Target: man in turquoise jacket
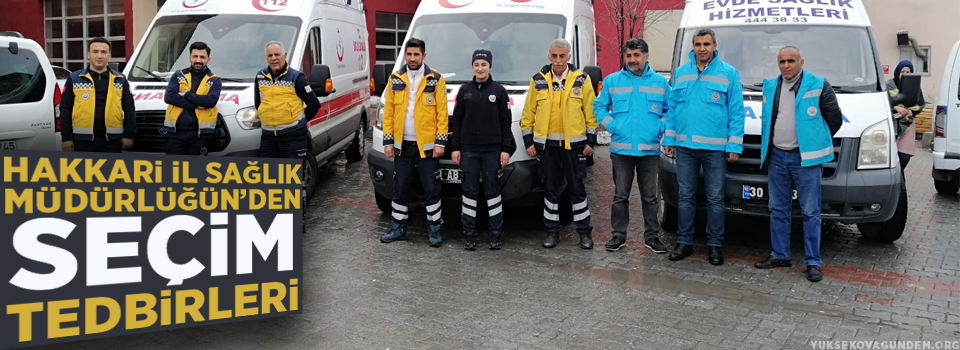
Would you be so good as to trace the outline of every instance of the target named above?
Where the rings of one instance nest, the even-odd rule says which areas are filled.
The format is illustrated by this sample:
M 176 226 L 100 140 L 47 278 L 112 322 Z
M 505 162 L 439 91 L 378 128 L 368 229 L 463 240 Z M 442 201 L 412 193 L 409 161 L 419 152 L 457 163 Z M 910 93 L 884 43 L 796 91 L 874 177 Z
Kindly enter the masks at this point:
M 678 183 L 678 241 L 668 260 L 679 261 L 692 254 L 698 178 L 702 166 L 707 204 L 708 261 L 715 266 L 724 263 L 721 249 L 724 232 L 724 191 L 726 163 L 736 161 L 743 149 L 744 117 L 743 95 L 739 72 L 733 66 L 720 60 L 718 56 L 715 34 L 711 29 L 701 29 L 693 36 L 693 49 L 689 55 L 691 60 L 674 71 L 673 90 L 667 103 L 671 108 L 666 117 L 666 128 L 663 141 L 664 153 L 669 156 L 676 153 L 676 172 Z
M 624 57 L 625 65 L 622 70 L 607 76 L 603 82 L 604 88 L 594 103 L 594 111 L 601 124 L 613 135 L 610 146 L 615 192 L 611 212 L 612 238 L 604 247 L 609 251 L 617 251 L 626 244 L 627 228 L 629 224 L 629 200 L 635 173 L 639 179 L 644 223 L 644 246 L 656 253 L 665 253 L 666 249 L 659 239 L 660 225 L 658 221 L 659 201 L 657 194 L 657 177 L 659 169 L 660 140 L 666 127 L 662 115 L 669 109 L 665 99 L 670 90 L 668 80 L 652 70 L 647 62 L 649 57 L 649 46 L 643 39 L 631 39 L 624 44 Z
M 842 125 L 842 114 L 831 85 L 824 79 L 803 70 L 803 61 L 799 49 L 788 45 L 778 52 L 778 65 L 782 76 L 764 81 L 763 88 L 764 99 L 762 121 L 761 167 L 767 158 L 771 160 L 768 171 L 771 218 L 770 234 L 773 251 L 768 259 L 754 264 L 758 268 L 790 267 L 790 226 L 793 200 L 799 200 L 803 218 L 805 253 L 808 280 L 815 282 L 822 280 L 820 249 L 822 164 L 832 161 L 834 157 L 833 137 Z

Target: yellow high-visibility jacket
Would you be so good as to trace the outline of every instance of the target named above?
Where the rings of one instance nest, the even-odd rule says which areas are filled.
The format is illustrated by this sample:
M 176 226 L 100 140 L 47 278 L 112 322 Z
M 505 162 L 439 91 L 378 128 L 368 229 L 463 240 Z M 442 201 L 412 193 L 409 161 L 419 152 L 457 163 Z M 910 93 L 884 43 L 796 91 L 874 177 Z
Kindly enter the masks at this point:
M 561 94 L 554 94 L 553 87 L 555 80 L 551 65 L 546 65 L 532 77 L 522 114 L 521 125 L 524 141 L 526 147 L 537 145 L 542 148 L 548 145 L 561 145 L 568 149 L 596 144 L 596 131 L 598 124 L 593 111 L 593 106 L 596 95 L 589 77 L 572 65 L 568 65 L 568 72 L 563 85 Z M 549 124 L 556 105 L 561 109 L 562 133 L 550 133 L 550 129 L 559 129 Z M 555 101 L 555 96 L 560 96 L 560 101 Z
M 431 69 L 424 64 L 424 76 L 420 83 L 414 110 L 415 128 L 418 147 L 421 158 L 426 157 L 425 151 L 432 150 L 436 147 L 445 147 L 448 140 L 448 102 L 445 81 L 440 72 Z M 402 144 L 410 92 L 406 65 L 401 70 L 392 74 L 385 91 L 383 126 L 383 145 L 400 148 Z

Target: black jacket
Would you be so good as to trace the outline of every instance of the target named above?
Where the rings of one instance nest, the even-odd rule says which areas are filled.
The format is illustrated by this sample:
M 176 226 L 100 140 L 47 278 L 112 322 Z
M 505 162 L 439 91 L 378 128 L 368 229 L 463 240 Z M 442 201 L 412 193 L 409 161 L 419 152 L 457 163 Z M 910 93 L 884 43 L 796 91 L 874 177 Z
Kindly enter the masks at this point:
M 512 114 L 510 108 L 510 98 L 505 89 L 491 78 L 481 84 L 475 80 L 463 85 L 456 96 L 456 102 L 450 127 L 451 135 L 451 151 L 486 152 L 505 152 L 512 155 L 516 149 L 516 144 L 511 130 Z
M 837 101 L 835 92 L 831 84 L 825 79 L 819 101 L 821 114 L 825 121 L 831 133 L 831 138 L 833 138 L 842 126 L 843 122 L 842 112 Z M 782 76 L 778 83 L 774 99 L 772 110 L 770 135 L 769 138 L 771 143 L 774 138 L 775 128 L 778 116 L 779 102 L 782 84 Z M 796 96 L 802 83 L 802 71 L 798 80 L 794 85 L 796 88 L 792 91 Z M 768 156 L 774 147 L 768 147 Z

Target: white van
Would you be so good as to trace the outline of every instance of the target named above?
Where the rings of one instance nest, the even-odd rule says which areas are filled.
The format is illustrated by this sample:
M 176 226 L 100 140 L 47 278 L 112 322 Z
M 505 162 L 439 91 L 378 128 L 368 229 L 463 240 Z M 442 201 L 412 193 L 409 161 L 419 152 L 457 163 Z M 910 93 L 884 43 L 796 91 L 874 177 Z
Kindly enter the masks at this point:
M 907 215 L 907 194 L 897 155 L 889 96 L 885 89 L 878 52 L 868 16 L 860 0 L 784 1 L 780 0 L 687 0 L 676 39 L 673 69 L 689 61 L 693 36 L 699 29 L 708 28 L 715 31 L 719 57 L 738 69 L 743 83 L 745 111 L 744 151 L 738 161 L 727 165 L 725 196 L 726 211 L 731 214 L 768 217 L 767 167 L 760 168 L 762 81 L 778 77 L 777 52 L 785 46 L 796 46 L 801 50 L 807 71 L 827 79 L 834 87 L 843 115 L 843 125 L 834 138 L 834 160 L 823 165 L 822 188 L 822 221 L 827 222 L 855 223 L 864 236 L 887 242 L 899 239 L 904 229 Z M 677 228 L 677 191 L 676 168 L 673 158 L 661 154 L 660 184 L 664 202 L 662 217 L 664 227 Z M 794 218 L 800 218 L 799 206 L 795 201 Z
M 189 67 L 189 45 L 196 41 L 206 42 L 211 48 L 210 69 L 223 80 L 223 86 L 219 104 L 218 133 L 211 145 L 211 155 L 257 157 L 261 133 L 259 117 L 254 106 L 254 77 L 267 66 L 263 48 L 268 41 L 280 41 L 286 49 L 289 67 L 303 72 L 308 78 L 322 105 L 318 115 L 309 122 L 311 162 L 305 175 L 310 196 L 316 187 L 316 169 L 345 150 L 348 161 L 359 161 L 364 155 L 367 116 L 376 111 L 370 103 L 371 87 L 369 73 L 368 33 L 361 2 L 340 0 L 293 0 L 275 1 L 253 0 L 186 0 L 165 2 L 124 70 L 130 82 L 137 109 L 138 136 L 134 143 L 134 151 L 149 152 L 163 152 L 167 140 L 158 131 L 163 123 L 166 106 L 163 96 L 167 81 L 174 71 Z M 332 78 L 333 93 L 325 93 L 324 84 L 328 78 Z
M 9 150 L 32 150 L 53 151 L 61 149 L 56 133 L 59 129 L 58 117 L 62 86 L 59 86 L 55 73 L 41 46 L 33 40 L 24 38 L 19 32 L 0 32 L 0 151 Z
M 933 151 L 933 169 L 932 173 L 937 191 L 944 194 L 953 194 L 960 191 L 960 41 L 957 41 L 953 46 L 945 66 L 940 92 L 938 96 L 936 109 Z
M 473 80 L 471 53 L 478 48 L 490 49 L 494 56 L 491 77 L 505 88 L 511 97 L 512 128 L 518 151 L 512 155 L 500 178 L 503 202 L 510 205 L 539 205 L 542 201 L 542 188 L 536 165 L 536 159 L 528 156 L 524 150 L 520 124 L 524 101 L 531 78 L 548 62 L 548 47 L 551 41 L 561 37 L 567 39 L 573 46 L 571 63 L 590 75 L 595 89 L 603 77 L 596 63 L 596 36 L 592 0 L 423 0 L 419 5 L 404 43 L 412 37 L 426 41 L 426 57 L 425 64 L 441 73 L 446 80 L 449 114 L 454 111 L 454 101 L 460 86 Z M 370 174 L 374 185 L 377 205 L 383 212 L 390 213 L 393 190 L 393 160 L 383 156 L 382 105 L 381 103 L 372 137 L 373 143 L 368 159 Z M 444 199 L 461 198 L 460 169 L 450 158 L 450 151 L 441 158 L 441 177 Z M 374 77 L 378 90 L 385 88 L 388 75 L 405 65 L 402 50 L 395 63 L 388 66 L 377 66 L 374 70 Z M 414 190 L 422 196 L 422 190 Z

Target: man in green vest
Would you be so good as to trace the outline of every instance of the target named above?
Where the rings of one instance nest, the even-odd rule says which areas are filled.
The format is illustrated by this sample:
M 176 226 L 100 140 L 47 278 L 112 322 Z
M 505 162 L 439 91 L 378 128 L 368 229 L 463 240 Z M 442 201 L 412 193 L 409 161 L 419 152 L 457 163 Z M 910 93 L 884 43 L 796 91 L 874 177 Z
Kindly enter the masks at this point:
M 122 153 L 122 150 L 131 148 L 136 134 L 136 120 L 135 107 L 129 84 L 124 75 L 109 68 L 108 64 L 111 58 L 112 43 L 103 38 L 94 38 L 88 45 L 87 58 L 89 62 L 88 67 L 74 72 L 66 80 L 60 106 L 61 116 L 60 120 L 63 151 Z
M 216 128 L 218 111 L 216 107 L 220 96 L 222 82 L 208 67 L 211 49 L 204 42 L 196 42 L 190 45 L 190 55 L 191 67 L 175 72 L 171 78 L 165 91 L 164 100 L 168 105 L 164 125 L 159 131 L 167 136 L 167 142 L 166 153 L 174 155 L 207 155 L 210 140 L 216 133 Z

